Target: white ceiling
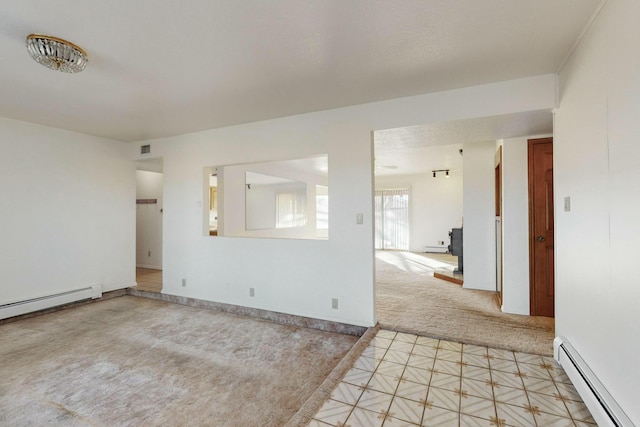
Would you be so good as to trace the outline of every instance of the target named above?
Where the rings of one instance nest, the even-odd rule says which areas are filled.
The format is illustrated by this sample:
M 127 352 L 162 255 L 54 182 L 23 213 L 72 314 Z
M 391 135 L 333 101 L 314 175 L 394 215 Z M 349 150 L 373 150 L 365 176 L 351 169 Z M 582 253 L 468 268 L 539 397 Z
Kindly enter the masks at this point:
M 434 170 L 450 170 L 452 174 L 461 174 L 463 163 L 459 150 L 462 149 L 462 144 L 450 144 L 448 145 L 423 146 L 383 152 L 380 153 L 376 152 L 375 168 L 374 172 L 376 176 L 406 175 L 423 174 L 430 173 Z
M 247 171 L 245 176 L 245 180 L 246 184 L 251 185 L 265 185 L 286 183 L 290 183 L 295 182 L 294 180 L 277 177 L 270 175 L 266 175 Z
M 375 174 L 380 176 L 387 175 L 398 175 L 427 173 L 435 169 L 448 169 L 455 170 L 463 168 L 459 150 L 464 143 L 482 142 L 515 137 L 548 134 L 553 133 L 553 119 L 551 111 L 534 111 L 528 112 L 441 123 L 434 123 L 425 125 L 374 131 L 374 146 L 376 162 Z
M 248 170 L 246 173 L 246 184 L 272 184 L 290 182 L 294 182 L 301 175 L 314 175 L 324 177 L 328 177 L 328 156 L 326 154 L 304 158 L 266 162 L 260 162 L 242 165 Z
M 147 139 L 307 112 L 553 72 L 557 70 L 602 0 L 349 0 L 186 0 L 105 0 L 0 0 L 0 116 L 8 117 L 128 141 Z M 72 76 L 49 70 L 32 61 L 23 45 L 26 35 L 36 32 L 64 38 L 84 48 L 91 59 L 86 71 Z

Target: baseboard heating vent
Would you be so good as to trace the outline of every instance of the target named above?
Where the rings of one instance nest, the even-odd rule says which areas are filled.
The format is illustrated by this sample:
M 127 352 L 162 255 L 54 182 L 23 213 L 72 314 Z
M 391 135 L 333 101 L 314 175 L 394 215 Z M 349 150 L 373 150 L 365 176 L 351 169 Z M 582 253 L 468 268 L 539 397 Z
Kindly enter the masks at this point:
M 634 425 L 582 358 L 574 347 L 564 337 L 556 337 L 554 341 L 554 353 L 555 357 L 567 374 L 597 423 L 601 427 L 607 426 L 618 427 L 634 427 Z
M 94 285 L 88 287 L 29 299 L 0 305 L 0 319 L 8 318 L 45 309 L 87 299 L 96 299 L 102 296 L 101 285 Z
M 446 246 L 424 246 L 426 254 L 427 253 L 447 253 L 448 251 Z

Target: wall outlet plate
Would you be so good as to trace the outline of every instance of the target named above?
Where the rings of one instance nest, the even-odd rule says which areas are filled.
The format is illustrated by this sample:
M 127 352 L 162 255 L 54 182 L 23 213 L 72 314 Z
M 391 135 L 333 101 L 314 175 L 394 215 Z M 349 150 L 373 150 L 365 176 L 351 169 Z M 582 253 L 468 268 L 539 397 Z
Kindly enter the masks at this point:
M 333 298 L 332 301 L 332 309 L 338 309 L 338 300 L 337 298 Z
M 255 295 L 255 290 L 253 287 L 249 289 L 249 293 L 250 297 L 254 297 Z
M 182 285 L 182 287 L 186 287 L 186 279 L 182 279 L 181 283 Z

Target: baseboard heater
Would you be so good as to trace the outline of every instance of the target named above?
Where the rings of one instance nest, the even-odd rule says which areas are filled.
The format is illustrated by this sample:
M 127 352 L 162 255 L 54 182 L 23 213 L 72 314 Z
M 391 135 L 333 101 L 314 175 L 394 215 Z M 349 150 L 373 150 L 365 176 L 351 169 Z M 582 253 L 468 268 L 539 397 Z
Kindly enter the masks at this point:
M 575 348 L 563 337 L 556 337 L 554 341 L 554 354 L 556 359 L 563 368 L 583 400 L 593 417 L 600 427 L 608 426 L 617 427 L 634 427 L 634 425 L 596 376 L 579 354 Z
M 45 309 L 87 299 L 96 299 L 102 296 L 101 285 L 94 285 L 88 287 L 24 300 L 0 305 L 0 319 L 4 319 Z
M 427 253 L 447 253 L 447 247 L 445 246 L 424 246 L 426 254 Z

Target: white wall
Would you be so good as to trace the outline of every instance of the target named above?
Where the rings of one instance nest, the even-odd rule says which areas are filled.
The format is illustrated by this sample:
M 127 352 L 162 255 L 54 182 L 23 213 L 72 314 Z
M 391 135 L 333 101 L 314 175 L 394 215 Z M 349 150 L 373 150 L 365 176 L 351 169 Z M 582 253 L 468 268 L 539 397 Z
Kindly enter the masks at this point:
M 527 137 L 511 138 L 501 141 L 502 149 L 502 220 L 503 242 L 503 312 L 526 315 L 530 315 L 529 224 L 528 186 L 528 139 L 548 137 L 552 135 L 536 135 Z
M 529 252 L 528 171 L 528 137 L 506 139 L 502 141 L 502 205 L 501 210 L 503 245 L 502 249 L 503 263 L 503 293 L 502 310 L 507 313 L 530 315 Z
M 135 280 L 135 183 L 134 166 L 130 159 L 130 145 L 101 138 L 0 118 L 0 189 L 2 207 L 0 214 L 0 303 L 26 299 L 98 284 L 106 291 L 130 286 Z
M 241 231 L 248 230 L 275 229 L 276 221 L 276 203 L 277 191 L 282 184 L 274 184 L 260 185 L 254 184 L 251 188 L 245 190 L 246 194 L 245 201 L 246 201 L 245 218 L 245 227 Z M 243 209 L 235 209 L 236 216 L 241 216 L 239 213 L 243 212 Z M 245 206 L 240 207 L 245 209 Z
M 556 78 L 552 74 L 536 77 L 288 117 L 144 142 L 150 144 L 153 155 L 164 157 L 164 275 L 163 292 L 366 326 L 375 324 L 374 295 L 372 130 L 554 108 L 556 97 Z M 203 168 L 214 165 L 236 164 L 307 157 L 327 152 L 329 159 L 329 240 L 294 240 L 220 237 L 210 238 L 203 235 Z M 138 143 L 131 148 L 132 159 L 145 159 L 139 153 Z M 356 225 L 356 213 L 364 213 L 364 225 Z M 331 310 L 331 298 L 339 298 L 339 310 Z M 256 288 L 256 297 L 249 297 L 249 287 Z M 182 278 L 187 280 L 186 288 L 179 285 Z
M 165 207 L 163 292 L 180 295 L 362 325 L 373 325 L 373 271 L 371 207 L 371 144 L 369 132 L 362 132 L 360 139 L 345 129 L 326 128 L 323 132 L 315 131 L 295 117 L 193 134 L 151 142 L 153 151 L 164 157 L 164 197 Z M 303 240 L 255 238 L 211 237 L 202 235 L 203 168 L 212 165 L 236 164 L 306 156 L 328 151 L 330 160 L 329 181 L 329 195 L 331 202 L 329 240 Z M 227 211 L 230 176 L 225 169 L 224 180 L 225 231 L 231 218 Z M 357 225 L 355 219 L 358 212 L 365 213 L 365 225 Z M 331 310 L 331 298 L 339 298 L 339 310 Z M 244 174 L 242 174 L 240 198 L 244 199 Z M 260 142 L 263 149 L 247 149 L 250 145 Z M 255 288 L 255 297 L 249 297 L 249 287 Z M 244 229 L 244 211 L 234 213 L 241 216 Z M 181 286 L 182 278 L 186 279 L 186 287 Z
M 157 204 L 140 204 L 136 205 L 136 266 L 145 268 L 162 269 L 162 215 L 161 211 L 163 206 L 162 190 L 163 174 L 161 173 L 144 171 L 137 170 L 136 173 L 136 199 L 157 199 Z
M 495 140 L 486 142 L 466 143 L 463 147 L 463 217 L 464 221 L 463 234 L 463 248 L 464 288 L 490 290 L 496 291 L 495 218 L 495 170 L 494 163 L 496 148 Z
M 640 72 L 640 58 L 635 41 L 640 40 L 640 26 L 636 23 L 640 12 L 640 2 L 633 0 L 609 0 L 561 72 L 560 106 L 555 116 L 554 163 L 556 219 L 555 225 L 556 285 L 556 332 L 570 341 L 635 424 L 640 426 L 640 408 L 638 401 L 640 374 L 638 367 L 640 312 L 638 308 L 640 293 L 637 270 L 640 236 L 638 213 L 640 206 L 640 142 Z M 566 212 L 562 209 L 564 197 L 571 197 L 571 210 Z
M 410 188 L 410 208 L 409 219 L 410 251 L 419 252 L 425 252 L 425 246 L 440 246 L 440 241 L 444 241 L 444 249 L 449 243 L 448 232 L 453 228 L 461 227 L 462 221 L 462 170 L 451 171 L 449 178 L 445 178 L 443 174 L 439 174 L 435 179 L 431 174 L 387 176 L 377 176 L 375 180 L 375 189 L 389 189 Z

